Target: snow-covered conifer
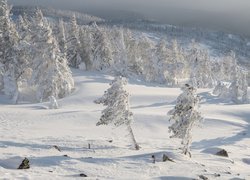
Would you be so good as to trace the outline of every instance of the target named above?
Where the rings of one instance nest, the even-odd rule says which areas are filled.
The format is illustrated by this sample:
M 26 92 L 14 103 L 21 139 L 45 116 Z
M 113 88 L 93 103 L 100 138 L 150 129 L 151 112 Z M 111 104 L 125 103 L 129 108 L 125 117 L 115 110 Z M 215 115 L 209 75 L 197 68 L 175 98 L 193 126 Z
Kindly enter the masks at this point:
M 94 102 L 98 104 L 103 104 L 104 106 L 108 106 L 102 112 L 102 114 L 100 120 L 97 124 L 97 126 L 102 125 L 114 124 L 116 126 L 126 126 L 132 141 L 133 146 L 136 150 L 140 149 L 135 139 L 131 126 L 131 124 L 133 120 L 133 114 L 130 110 L 129 103 L 129 96 L 128 92 L 124 89 L 124 87 L 127 83 L 126 79 L 120 76 L 114 79 L 111 83 L 111 87 L 104 93 L 103 97 L 99 98 Z
M 131 74 L 142 75 L 143 69 L 143 61 L 141 57 L 139 49 L 138 42 L 134 36 L 133 35 L 131 31 L 127 29 L 124 33 L 126 33 L 126 35 L 124 37 L 125 44 L 127 53 L 127 57 L 128 71 L 129 75 L 131 72 Z
M 70 24 L 70 28 L 68 32 L 68 36 L 66 46 L 67 44 L 67 56 L 68 62 L 71 67 L 78 68 L 79 65 L 82 61 L 80 53 L 80 49 L 79 32 L 79 27 L 77 23 L 77 20 L 75 14 L 71 17 Z
M 15 103 L 18 92 L 18 79 L 23 72 L 22 67 L 23 64 L 18 56 L 20 52 L 19 48 L 19 44 L 20 38 L 16 29 L 15 25 L 12 21 L 10 17 L 10 12 L 11 8 L 7 5 L 7 1 L 5 0 L 1 0 L 0 3 L 0 68 L 1 66 L 0 71 L 0 86 L 4 91 L 6 95 L 8 95 Z
M 173 39 L 172 44 L 168 67 L 168 71 L 169 77 L 172 77 L 172 82 L 168 83 L 173 86 L 179 85 L 179 79 L 185 77 L 186 63 L 185 64 L 183 53 L 176 40 L 174 40 Z
M 58 32 L 58 41 L 57 39 L 59 47 L 59 48 L 62 54 L 65 55 L 66 58 L 67 52 L 67 48 L 66 41 L 65 30 L 64 23 L 62 19 L 60 19 L 59 22 L 58 29 L 59 27 Z
M 202 120 L 202 118 L 201 114 L 198 109 L 199 107 L 199 98 L 196 94 L 196 89 L 188 84 L 184 84 L 186 85 L 182 88 L 183 93 L 177 98 L 177 100 L 175 108 L 169 111 L 167 115 L 170 115 L 170 121 L 174 121 L 174 122 L 169 128 L 170 132 L 174 134 L 170 137 L 173 138 L 178 138 L 182 139 L 182 143 L 183 145 L 182 149 L 184 154 L 189 154 L 191 157 L 190 150 L 190 145 L 192 140 L 191 133 L 192 130 L 194 125 Z
M 111 42 L 113 52 L 113 56 L 115 60 L 113 69 L 115 73 L 123 76 L 128 76 L 128 63 L 127 50 L 125 42 L 125 34 L 124 29 L 119 27 L 115 27 L 110 34 L 111 37 L 110 37 L 112 44 Z
M 144 35 L 143 34 L 138 43 L 138 47 L 139 49 L 140 55 L 142 62 L 142 74 L 146 81 L 150 82 L 155 81 L 158 77 L 158 72 L 156 59 L 153 52 L 154 52 L 155 48 L 153 41 Z
M 32 77 L 32 84 L 36 86 L 37 92 L 36 90 L 37 99 L 41 101 L 48 99 L 49 96 L 53 96 L 56 98 L 62 98 L 70 94 L 74 86 L 74 84 L 71 72 L 67 65 L 67 61 L 64 55 L 60 51 L 58 44 L 56 40 L 52 35 L 52 31 L 48 23 L 42 14 L 41 10 L 37 10 L 35 19 L 39 21 L 34 23 L 34 43 L 33 45 L 36 51 L 36 55 L 33 62 L 32 66 L 33 70 Z
M 111 46 L 110 41 L 107 34 L 106 29 L 98 27 L 96 24 L 93 24 L 94 32 L 93 36 L 94 40 L 94 50 L 93 65 L 94 69 L 101 70 L 107 69 L 108 68 L 112 66 L 114 62 L 113 63 L 113 58 Z
M 248 90 L 247 75 L 247 71 L 244 70 L 240 67 L 236 63 L 233 70 L 232 75 L 232 80 L 231 85 L 229 88 L 229 92 L 232 102 L 237 103 L 235 104 L 247 103 L 248 101 Z
M 94 69 L 93 66 L 93 57 L 94 49 L 93 34 L 90 27 L 85 26 L 81 29 L 80 30 L 79 36 L 80 42 L 80 46 L 82 61 L 79 65 L 79 68 L 83 70 L 85 69 L 88 70 Z
M 198 51 L 195 58 L 192 62 L 191 68 L 190 83 L 193 86 L 199 88 L 210 88 L 215 86 L 215 81 L 212 74 L 212 68 L 211 61 L 209 57 L 208 52 L 199 50 L 201 51 Z
M 157 59 L 157 63 L 158 77 L 158 81 L 162 83 L 166 83 L 168 84 L 173 81 L 172 78 L 174 78 L 170 76 L 168 72 L 168 65 L 169 57 L 170 53 L 168 48 L 167 47 L 166 42 L 165 40 L 160 40 L 156 46 L 156 50 L 155 51 Z

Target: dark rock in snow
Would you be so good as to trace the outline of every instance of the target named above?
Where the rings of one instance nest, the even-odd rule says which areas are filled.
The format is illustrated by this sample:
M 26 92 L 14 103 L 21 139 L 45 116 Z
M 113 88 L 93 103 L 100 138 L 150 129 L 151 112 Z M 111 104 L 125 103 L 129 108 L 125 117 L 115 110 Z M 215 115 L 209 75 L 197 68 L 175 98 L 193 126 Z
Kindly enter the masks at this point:
M 153 161 L 154 164 L 156 161 L 155 155 L 150 156 L 152 157 Z
M 208 178 L 207 177 L 203 175 L 199 175 L 199 178 L 203 180 L 208 180 Z
M 80 177 L 87 177 L 87 175 L 83 173 L 82 174 L 81 172 Z
M 229 157 L 227 151 L 223 149 L 221 150 L 220 151 L 216 153 L 216 155 L 225 157 Z
M 216 177 L 220 177 L 222 175 L 215 173 L 214 176 Z
M 169 161 L 174 162 L 173 160 L 169 158 L 166 154 L 163 154 L 163 162 Z
M 58 146 L 54 145 L 53 148 L 54 148 L 60 152 L 61 152 L 61 150 Z
M 18 168 L 19 169 L 29 169 L 30 168 L 29 161 L 26 157 L 22 162 Z

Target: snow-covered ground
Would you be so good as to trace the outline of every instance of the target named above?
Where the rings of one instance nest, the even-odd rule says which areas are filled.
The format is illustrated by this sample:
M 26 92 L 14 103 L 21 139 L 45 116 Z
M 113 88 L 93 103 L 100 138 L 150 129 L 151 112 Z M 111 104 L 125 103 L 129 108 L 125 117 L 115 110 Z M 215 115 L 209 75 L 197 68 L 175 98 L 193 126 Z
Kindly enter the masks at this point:
M 126 131 L 122 128 L 116 128 L 108 126 L 95 126 L 104 107 L 92 103 L 96 98 L 101 97 L 104 91 L 109 87 L 109 83 L 114 77 L 94 72 L 73 71 L 76 87 L 73 95 L 58 101 L 60 109 L 53 110 L 47 109 L 49 103 L 13 105 L 9 105 L 5 96 L 0 95 L 0 179 L 76 179 L 82 173 L 86 174 L 88 179 L 199 179 L 200 174 L 212 179 L 250 179 L 250 105 L 233 105 L 229 103 L 225 103 L 209 94 L 209 89 L 198 90 L 202 97 L 201 110 L 205 119 L 201 127 L 196 127 L 193 132 L 193 142 L 191 148 L 192 158 L 182 155 L 180 148 L 180 141 L 176 139 L 170 139 L 168 131 L 169 122 L 168 121 L 167 112 L 174 107 L 174 101 L 181 91 L 179 89 L 156 86 L 130 81 L 128 89 L 131 94 L 131 109 L 134 114 L 135 121 L 133 125 L 134 133 L 141 148 L 138 152 L 131 148 L 128 140 Z M 27 170 L 15 170 L 26 156 L 30 160 L 31 168 Z M 229 158 L 213 155 L 220 147 L 228 151 Z M 175 161 L 162 162 L 163 153 L 167 155 Z M 156 156 L 156 163 L 153 163 L 152 154 Z M 57 146 L 62 150 L 60 152 L 52 146 Z M 90 144 L 91 149 L 87 148 Z

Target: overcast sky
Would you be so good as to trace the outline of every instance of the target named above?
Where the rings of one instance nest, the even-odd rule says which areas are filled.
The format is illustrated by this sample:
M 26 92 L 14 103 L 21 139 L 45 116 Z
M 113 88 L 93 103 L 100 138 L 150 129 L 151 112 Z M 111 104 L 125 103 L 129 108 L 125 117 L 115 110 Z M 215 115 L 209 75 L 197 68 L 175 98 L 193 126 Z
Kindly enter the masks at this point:
M 79 11 L 87 12 L 92 14 L 105 16 L 105 14 L 113 14 L 115 18 L 120 11 L 129 11 L 141 14 L 149 18 L 157 20 L 162 22 L 180 25 L 206 26 L 214 28 L 222 29 L 235 32 L 241 32 L 250 35 L 250 0 L 8 0 L 15 5 L 37 5 L 50 6 L 67 9 L 75 9 Z

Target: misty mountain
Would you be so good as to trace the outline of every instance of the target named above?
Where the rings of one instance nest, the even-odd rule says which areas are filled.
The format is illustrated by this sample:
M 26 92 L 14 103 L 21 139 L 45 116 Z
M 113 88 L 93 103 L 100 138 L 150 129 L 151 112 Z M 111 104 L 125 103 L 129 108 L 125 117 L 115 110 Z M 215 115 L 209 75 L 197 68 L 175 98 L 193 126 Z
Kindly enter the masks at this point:
M 39 1 L 37 0 L 11 0 L 10 3 L 17 5 L 48 6 L 50 7 L 71 10 L 75 10 L 108 19 L 128 19 L 132 20 L 137 16 L 163 23 L 185 26 L 193 26 L 209 28 L 250 36 L 250 32 L 248 31 L 250 28 L 249 18 L 250 14 L 249 10 L 250 8 L 250 2 L 247 0 L 219 0 L 221 1 L 213 0 L 208 1 L 192 0 L 153 0 L 155 1 L 147 0 L 105 0 L 48 0 Z

